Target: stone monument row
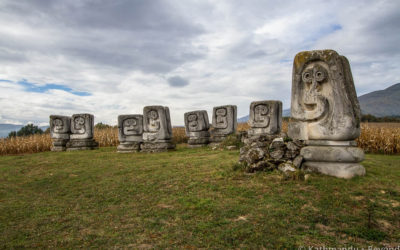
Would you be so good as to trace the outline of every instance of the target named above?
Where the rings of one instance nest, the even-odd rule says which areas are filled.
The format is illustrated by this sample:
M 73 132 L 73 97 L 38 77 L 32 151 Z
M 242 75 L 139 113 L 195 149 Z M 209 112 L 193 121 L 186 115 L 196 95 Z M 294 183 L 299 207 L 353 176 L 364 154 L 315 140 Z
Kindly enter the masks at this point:
M 66 116 L 50 115 L 50 132 L 52 140 L 53 145 L 51 149 L 52 151 L 79 150 L 94 149 L 98 148 L 98 143 L 93 139 L 94 125 L 94 116 L 90 114 L 74 114 L 71 118 Z
M 299 170 L 311 171 L 342 178 L 350 178 L 365 174 L 365 169 L 360 163 L 364 158 L 364 153 L 357 145 L 355 140 L 360 134 L 360 109 L 348 60 L 333 50 L 300 51 L 294 58 L 292 78 L 291 109 L 291 119 L 288 125 L 288 134 L 282 132 L 282 102 L 274 100 L 256 101 L 251 103 L 248 123 L 250 128 L 241 134 L 241 139 L 244 145 L 240 150 L 240 162 L 244 164 L 249 172 L 265 169 L 278 169 L 284 172 L 295 172 Z M 176 148 L 172 141 L 172 129 L 169 108 L 162 106 L 145 106 L 142 114 L 118 115 L 119 143 L 117 152 L 162 152 Z M 201 110 L 184 113 L 185 131 L 188 138 L 188 147 L 201 147 L 209 144 L 218 145 L 230 135 L 236 133 L 237 125 L 237 107 L 233 105 L 213 107 L 211 132 L 207 111 Z M 97 148 L 98 144 L 93 140 L 94 118 L 92 114 L 76 114 L 71 117 L 51 115 L 50 120 L 51 137 L 53 142 L 52 151 L 59 151 Z
M 356 147 L 355 139 L 360 136 L 360 119 L 361 113 L 348 60 L 333 50 L 302 51 L 295 56 L 293 67 L 291 110 L 292 120 L 289 124 L 288 133 L 291 138 L 304 141 L 306 145 L 300 152 L 305 161 L 303 165 L 304 169 L 343 178 L 351 178 L 358 175 L 365 175 L 365 168 L 359 164 L 365 157 L 362 149 Z

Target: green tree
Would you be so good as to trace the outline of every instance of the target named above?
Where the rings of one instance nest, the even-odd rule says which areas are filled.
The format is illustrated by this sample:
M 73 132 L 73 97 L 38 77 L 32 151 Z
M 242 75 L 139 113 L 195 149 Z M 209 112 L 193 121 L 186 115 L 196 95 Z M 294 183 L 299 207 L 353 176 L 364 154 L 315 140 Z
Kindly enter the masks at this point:
M 43 130 L 39 128 L 39 127 L 32 124 L 27 124 L 27 125 L 21 128 L 16 134 L 18 136 L 27 136 L 37 134 L 43 134 Z
M 17 132 L 15 131 L 13 131 L 8 134 L 8 138 L 16 137 L 17 136 Z

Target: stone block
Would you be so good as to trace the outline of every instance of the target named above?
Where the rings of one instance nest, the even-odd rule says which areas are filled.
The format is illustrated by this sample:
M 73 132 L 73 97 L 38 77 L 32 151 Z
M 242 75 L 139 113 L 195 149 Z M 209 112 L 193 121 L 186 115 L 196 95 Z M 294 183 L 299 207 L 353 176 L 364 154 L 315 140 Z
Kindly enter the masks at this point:
M 209 122 L 207 111 L 203 110 L 195 111 L 188 112 L 184 114 L 185 128 L 186 135 L 189 137 L 188 143 L 188 147 L 195 147 L 207 145 L 209 142 L 210 135 L 209 131 L 208 131 L 210 127 Z
M 91 114 L 73 114 L 71 120 L 71 132 L 70 139 L 91 139 L 93 138 L 94 130 L 94 116 Z
M 213 107 L 212 124 L 213 129 L 211 132 L 212 138 L 213 136 L 213 141 L 217 141 L 218 142 L 222 141 L 227 135 L 235 133 L 237 128 L 237 106 L 235 105 L 227 105 L 223 106 Z
M 248 123 L 250 127 L 248 131 L 249 136 L 260 135 L 272 135 L 279 134 L 281 130 L 282 124 L 282 102 L 278 101 L 257 101 L 251 103 L 250 108 L 250 113 Z
M 172 137 L 172 128 L 171 124 L 169 108 L 161 106 L 146 106 L 143 110 L 143 121 L 144 127 L 143 140 L 146 142 L 153 142 L 161 140 L 170 140 Z
M 71 129 L 71 118 L 67 116 L 51 115 L 50 118 L 50 135 L 52 139 L 61 139 L 68 140 L 70 139 Z
M 142 135 L 143 133 L 143 115 L 137 114 L 129 114 L 127 115 L 119 115 L 118 118 L 118 132 L 119 130 L 118 138 L 120 142 L 139 142 L 143 141 Z
M 298 53 L 294 59 L 292 80 L 291 113 L 292 117 L 288 127 L 288 133 L 291 138 L 304 141 L 307 146 L 301 149 L 300 153 L 304 160 L 303 166 L 313 171 L 343 178 L 350 178 L 357 175 L 365 175 L 365 169 L 358 163 L 364 159 L 364 154 L 362 150 L 356 147 L 355 139 L 360 136 L 360 120 L 361 114 L 349 63 L 345 57 L 332 50 L 317 50 Z
M 330 162 L 304 162 L 302 166 L 303 169 L 307 171 L 313 172 L 317 172 L 323 174 L 340 178 L 350 179 L 356 176 L 362 176 L 366 174 L 365 168 L 361 165 L 357 163 L 350 163 Z

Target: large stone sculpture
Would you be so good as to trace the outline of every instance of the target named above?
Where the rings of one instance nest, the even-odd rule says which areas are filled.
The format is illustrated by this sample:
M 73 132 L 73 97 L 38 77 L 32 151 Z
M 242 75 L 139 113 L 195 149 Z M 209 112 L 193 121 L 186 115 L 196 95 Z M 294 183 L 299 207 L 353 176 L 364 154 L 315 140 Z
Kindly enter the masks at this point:
M 184 113 L 185 127 L 186 134 L 189 138 L 188 143 L 188 147 L 200 147 L 209 144 L 210 135 L 209 130 L 210 126 L 207 111 L 203 110 L 195 111 Z
M 140 145 L 143 141 L 142 137 L 143 131 L 143 115 L 135 114 L 129 115 L 118 115 L 118 127 L 119 131 L 118 138 L 120 143 L 118 147 L 117 146 L 117 151 L 122 153 L 135 152 L 140 151 Z
M 141 146 L 141 152 L 161 152 L 176 148 L 172 141 L 172 129 L 170 117 L 169 108 L 161 106 L 146 106 L 143 110 L 143 120 L 144 128 L 143 139 L 143 143 Z
M 51 151 L 65 151 L 66 149 L 66 145 L 70 138 L 71 128 L 70 130 L 71 122 L 71 118 L 67 116 L 51 115 L 50 118 L 50 135 L 52 140 L 52 144 Z
M 292 139 L 304 140 L 307 146 L 301 149 L 301 153 L 305 161 L 302 166 L 306 169 L 342 178 L 351 178 L 358 175 L 365 175 L 365 168 L 359 164 L 364 158 L 364 154 L 362 150 L 356 147 L 355 139 L 360 135 L 360 109 L 348 60 L 333 50 L 317 50 L 301 52 L 297 54 L 294 60 L 293 71 L 291 108 L 292 120 L 289 124 L 288 134 Z
M 212 123 L 211 140 L 214 143 L 218 143 L 223 141 L 227 136 L 236 132 L 237 126 L 237 105 L 226 105 L 224 106 L 213 107 Z
M 94 125 L 94 116 L 90 114 L 74 114 L 71 119 L 71 131 L 70 140 L 67 144 L 67 151 L 73 150 L 77 150 L 94 149 L 98 148 L 98 143 L 93 139 Z
M 250 108 L 250 113 L 248 123 L 250 127 L 248 131 L 248 135 L 251 136 L 268 135 L 272 135 L 279 134 L 281 130 L 282 124 L 282 102 L 278 101 L 257 101 L 251 103 Z

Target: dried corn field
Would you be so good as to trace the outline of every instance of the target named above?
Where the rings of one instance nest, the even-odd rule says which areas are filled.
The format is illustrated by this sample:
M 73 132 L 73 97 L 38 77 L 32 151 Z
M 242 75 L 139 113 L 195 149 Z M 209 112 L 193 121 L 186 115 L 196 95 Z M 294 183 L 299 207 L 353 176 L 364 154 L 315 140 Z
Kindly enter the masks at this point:
M 400 154 L 400 123 L 364 123 L 361 125 L 362 131 L 361 135 L 357 140 L 359 146 L 367 153 Z M 0 155 L 17 154 L 31 153 L 49 151 L 51 146 L 50 134 L 44 134 L 42 135 L 36 135 L 25 137 L 17 137 L 9 139 L 0 139 Z M 108 128 L 104 129 L 95 129 L 95 140 L 99 143 L 100 147 L 110 147 L 118 145 L 118 128 Z M 173 141 L 178 144 L 187 142 L 187 138 L 183 127 L 175 127 L 173 130 Z M 244 131 L 248 129 L 247 123 L 243 123 L 238 125 L 238 131 Z M 283 131 L 287 132 L 287 122 L 283 122 Z

